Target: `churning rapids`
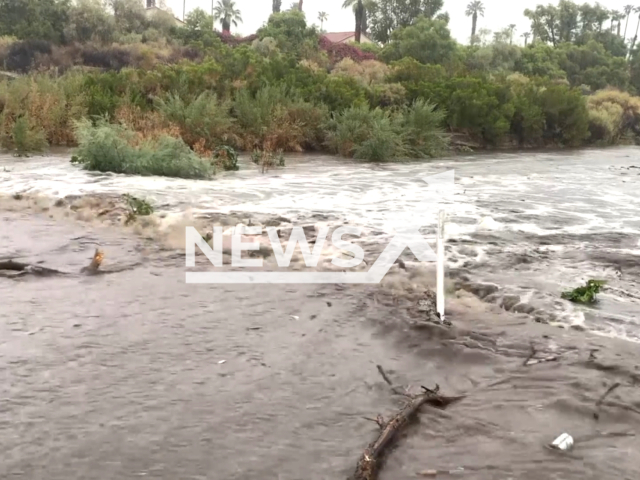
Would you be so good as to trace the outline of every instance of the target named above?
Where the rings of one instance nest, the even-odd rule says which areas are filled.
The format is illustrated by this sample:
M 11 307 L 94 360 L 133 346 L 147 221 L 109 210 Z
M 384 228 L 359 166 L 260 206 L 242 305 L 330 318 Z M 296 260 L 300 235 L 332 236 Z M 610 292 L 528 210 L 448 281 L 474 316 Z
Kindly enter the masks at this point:
M 24 159 L 0 155 L 0 258 L 22 259 L 69 271 L 85 266 L 98 243 L 120 270 L 100 277 L 0 278 L 0 478 L 53 479 L 161 478 L 166 479 L 340 479 L 350 473 L 363 449 L 375 437 L 376 425 L 361 418 L 392 413 L 398 405 L 374 367 L 381 363 L 399 385 L 439 385 L 445 394 L 469 396 L 449 411 L 427 408 L 387 460 L 379 478 L 401 480 L 426 469 L 450 470 L 466 479 L 640 479 L 639 441 L 634 433 L 640 426 L 640 377 L 637 355 L 640 338 L 640 148 L 630 147 L 602 150 L 464 156 L 427 162 L 368 165 L 325 156 L 290 157 L 286 167 L 261 174 L 247 162 L 239 172 L 222 174 L 210 182 L 88 173 L 70 164 L 68 153 Z M 446 207 L 448 314 L 454 329 L 419 322 L 409 306 L 415 301 L 405 285 L 433 287 L 434 271 L 407 279 L 395 268 L 396 278 L 376 287 L 333 285 L 186 285 L 183 254 L 122 229 L 55 218 L 46 210 L 21 209 L 15 194 L 56 198 L 94 194 L 131 194 L 149 199 L 164 225 L 209 215 L 268 215 L 286 217 L 293 224 L 350 224 L 364 227 L 367 241 L 384 246 L 387 220 L 412 223 L 425 200 L 424 176 L 455 170 L 455 190 Z M 560 292 L 582 285 L 589 278 L 607 280 L 596 307 L 576 306 L 560 298 Z M 540 448 L 565 430 L 575 436 L 575 452 L 563 455 Z M 532 343 L 540 353 L 560 355 L 560 360 L 524 367 Z M 594 403 L 614 380 L 621 383 L 595 422 Z M 421 230 L 429 237 L 435 233 L 435 218 Z M 408 264 L 414 257 L 407 249 L 402 256 Z

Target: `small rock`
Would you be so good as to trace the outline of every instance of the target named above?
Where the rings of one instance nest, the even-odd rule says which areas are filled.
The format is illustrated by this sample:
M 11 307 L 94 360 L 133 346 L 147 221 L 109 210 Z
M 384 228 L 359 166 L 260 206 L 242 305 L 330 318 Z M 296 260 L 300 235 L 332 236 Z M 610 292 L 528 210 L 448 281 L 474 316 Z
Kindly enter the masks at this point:
M 462 283 L 461 286 L 463 289 L 475 295 L 481 299 L 483 299 L 488 296 L 499 291 L 499 287 L 495 284 L 483 283 L 467 282 L 469 283 Z
M 531 305 L 524 303 L 519 303 L 514 306 L 513 305 L 512 311 L 516 313 L 521 313 L 528 314 L 528 315 L 534 312 L 536 308 Z
M 518 304 L 520 303 L 520 297 L 517 295 L 505 295 L 502 301 L 502 306 L 505 310 L 510 311 Z

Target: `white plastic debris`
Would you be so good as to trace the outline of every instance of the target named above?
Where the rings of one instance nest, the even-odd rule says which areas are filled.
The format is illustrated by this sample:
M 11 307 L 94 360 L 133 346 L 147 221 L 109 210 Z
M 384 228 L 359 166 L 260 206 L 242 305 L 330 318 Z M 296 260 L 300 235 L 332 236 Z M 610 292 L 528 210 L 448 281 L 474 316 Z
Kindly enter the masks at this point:
M 551 445 L 551 447 L 557 449 L 565 451 L 569 450 L 573 447 L 574 441 L 572 437 L 568 433 L 564 433 L 557 437 Z
M 226 360 L 222 360 L 218 361 L 218 364 L 222 364 L 226 363 Z
M 290 318 L 297 321 L 298 319 L 299 321 L 299 316 L 297 316 L 291 315 Z

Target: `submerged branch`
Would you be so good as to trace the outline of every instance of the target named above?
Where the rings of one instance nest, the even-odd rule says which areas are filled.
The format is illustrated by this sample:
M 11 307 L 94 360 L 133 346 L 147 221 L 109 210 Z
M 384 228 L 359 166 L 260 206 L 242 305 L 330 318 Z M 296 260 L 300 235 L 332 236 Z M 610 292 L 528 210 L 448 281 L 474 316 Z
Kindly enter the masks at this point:
M 359 460 L 355 472 L 348 480 L 375 480 L 378 474 L 380 461 L 385 451 L 401 430 L 405 426 L 413 419 L 420 408 L 426 404 L 442 409 L 464 398 L 464 396 L 448 397 L 440 395 L 438 386 L 432 390 L 422 386 L 423 393 L 416 395 L 404 394 L 410 399 L 402 409 L 387 422 L 383 421 L 382 416 L 378 415 L 376 419 L 366 419 L 373 421 L 379 425 L 381 430 L 376 440 L 367 447 Z M 398 393 L 382 367 L 378 365 L 377 369 L 387 384 L 391 385 L 393 393 Z

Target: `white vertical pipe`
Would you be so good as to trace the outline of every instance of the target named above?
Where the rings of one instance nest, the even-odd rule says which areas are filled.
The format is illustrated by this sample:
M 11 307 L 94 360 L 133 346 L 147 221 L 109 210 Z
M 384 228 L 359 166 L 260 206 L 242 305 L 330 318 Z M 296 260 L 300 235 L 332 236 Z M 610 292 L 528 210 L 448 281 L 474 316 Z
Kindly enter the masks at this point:
M 444 278 L 444 232 L 445 214 L 444 210 L 440 210 L 438 219 L 437 238 L 437 306 L 436 304 L 437 311 L 440 315 L 440 320 L 444 322 L 445 316 Z

